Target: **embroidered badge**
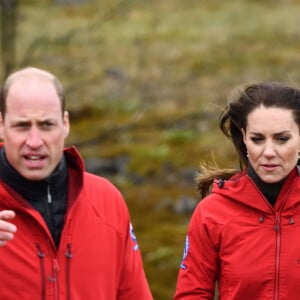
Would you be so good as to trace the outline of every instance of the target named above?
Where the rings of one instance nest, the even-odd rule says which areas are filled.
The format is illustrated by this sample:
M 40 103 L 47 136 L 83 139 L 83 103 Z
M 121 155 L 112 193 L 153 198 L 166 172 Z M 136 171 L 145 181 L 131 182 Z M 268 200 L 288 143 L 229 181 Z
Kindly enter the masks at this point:
M 130 224 L 130 235 L 132 240 L 134 244 L 133 249 L 134 251 L 138 250 L 139 246 L 138 245 L 136 236 L 135 236 L 133 227 L 131 223 Z
M 184 264 L 184 262 L 188 254 L 189 246 L 189 240 L 188 236 L 186 236 L 185 245 L 184 249 L 183 256 L 180 266 L 180 268 L 185 269 L 188 267 Z

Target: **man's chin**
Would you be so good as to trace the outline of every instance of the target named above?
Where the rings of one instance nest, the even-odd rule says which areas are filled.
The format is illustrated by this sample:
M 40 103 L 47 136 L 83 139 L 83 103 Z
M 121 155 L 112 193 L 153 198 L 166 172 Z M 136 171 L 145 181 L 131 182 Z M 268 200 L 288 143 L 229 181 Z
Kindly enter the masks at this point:
M 25 179 L 33 181 L 40 181 L 45 179 L 50 175 L 47 172 L 38 170 L 29 170 L 31 171 L 22 172 L 21 174 Z

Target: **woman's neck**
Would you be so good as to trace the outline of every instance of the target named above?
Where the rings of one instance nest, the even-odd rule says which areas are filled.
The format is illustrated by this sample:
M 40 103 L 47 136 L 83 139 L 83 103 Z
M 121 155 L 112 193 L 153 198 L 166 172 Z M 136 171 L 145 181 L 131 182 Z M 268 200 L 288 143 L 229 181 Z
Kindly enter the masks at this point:
M 247 173 L 249 177 L 253 180 L 256 185 L 263 194 L 270 204 L 273 206 L 275 205 L 277 198 L 284 183 L 286 179 L 286 177 L 281 180 L 281 181 L 274 183 L 267 183 L 263 181 L 255 171 L 251 165 L 249 163 Z

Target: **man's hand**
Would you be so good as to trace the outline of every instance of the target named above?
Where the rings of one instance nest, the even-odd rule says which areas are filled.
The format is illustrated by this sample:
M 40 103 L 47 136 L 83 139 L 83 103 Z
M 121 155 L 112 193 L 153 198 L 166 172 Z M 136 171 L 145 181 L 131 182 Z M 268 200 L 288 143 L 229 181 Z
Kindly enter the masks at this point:
M 0 211 L 0 247 L 4 246 L 7 242 L 8 241 L 13 239 L 14 235 L 14 234 L 17 230 L 16 226 L 13 224 L 6 221 L 13 219 L 15 216 L 15 212 L 10 210 L 2 210 L 4 211 Z

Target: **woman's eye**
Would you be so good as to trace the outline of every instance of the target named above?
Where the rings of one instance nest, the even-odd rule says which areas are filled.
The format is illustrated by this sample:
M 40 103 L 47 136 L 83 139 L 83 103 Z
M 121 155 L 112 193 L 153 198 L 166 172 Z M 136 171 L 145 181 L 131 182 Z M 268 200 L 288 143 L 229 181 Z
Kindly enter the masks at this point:
M 251 141 L 255 142 L 253 143 L 258 143 L 264 140 L 264 138 L 262 137 L 251 137 Z
M 289 139 L 289 137 L 283 136 L 284 137 L 279 137 L 277 138 L 278 142 L 283 143 L 287 142 Z

